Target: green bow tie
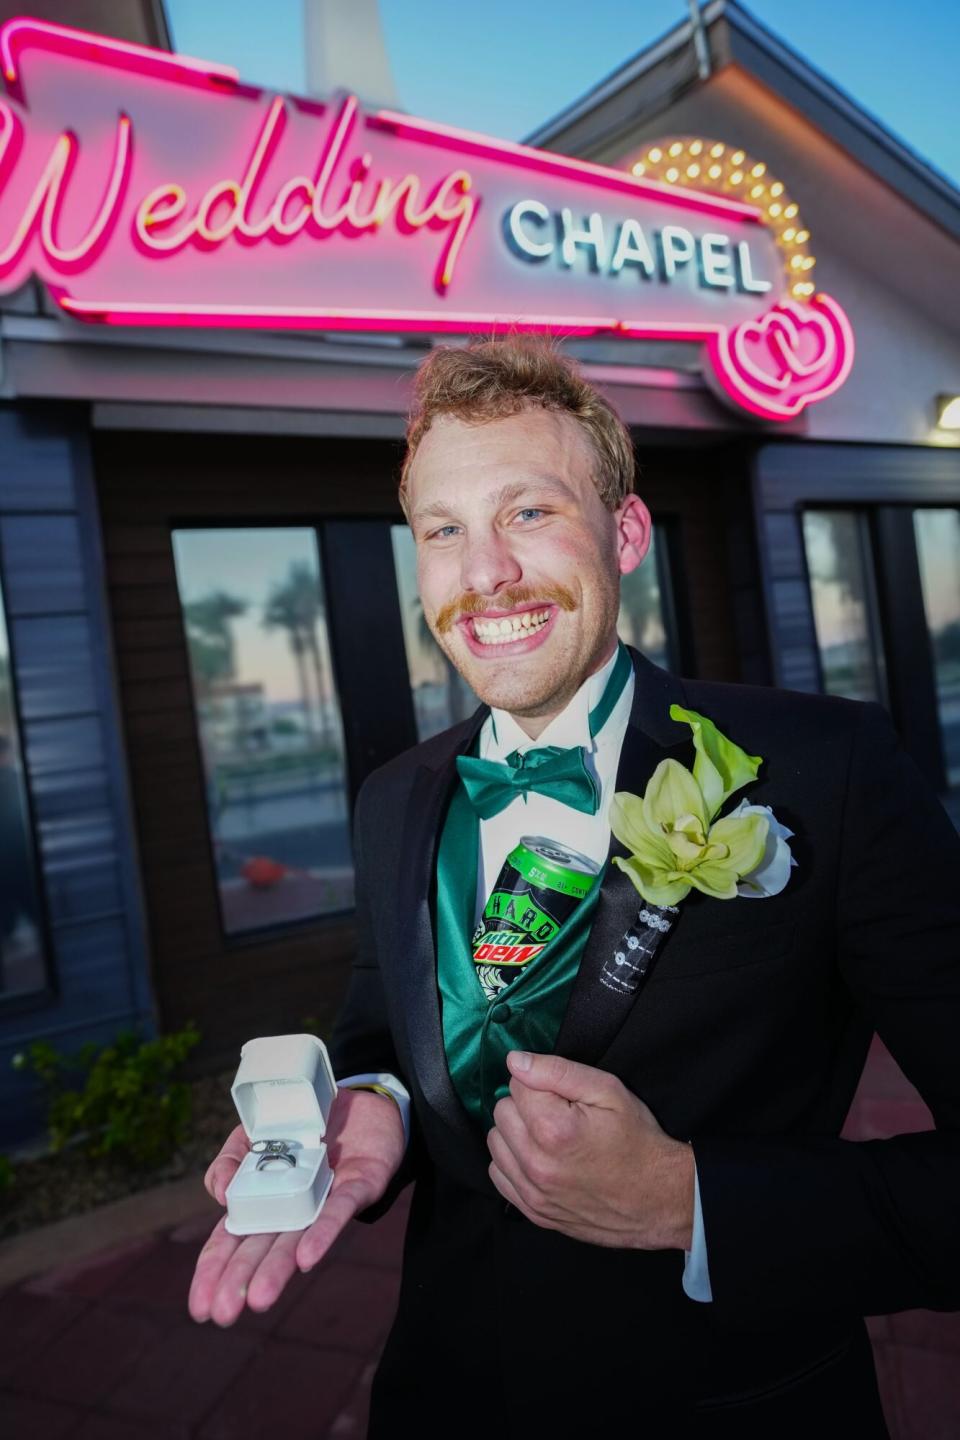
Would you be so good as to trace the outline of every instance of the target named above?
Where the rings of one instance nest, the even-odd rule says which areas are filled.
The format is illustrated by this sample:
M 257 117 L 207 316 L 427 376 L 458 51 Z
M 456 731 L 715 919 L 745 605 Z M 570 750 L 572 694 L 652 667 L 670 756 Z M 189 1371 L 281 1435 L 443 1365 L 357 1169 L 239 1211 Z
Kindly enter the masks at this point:
M 490 819 L 508 806 L 519 793 L 525 796 L 531 790 L 549 796 L 591 816 L 599 809 L 600 793 L 596 780 L 587 769 L 582 746 L 567 748 L 548 746 L 510 754 L 504 763 L 463 755 L 457 757 L 457 767 L 471 804 L 482 820 Z
M 530 790 L 549 796 L 585 814 L 595 815 L 600 805 L 600 786 L 585 764 L 585 748 L 546 746 L 510 754 L 504 763 L 463 755 L 457 758 L 457 768 L 471 804 L 481 819 L 490 819 L 504 809 L 521 793 L 525 799 Z M 588 718 L 590 736 L 595 737 L 608 719 L 632 671 L 629 654 L 621 643 L 616 661 L 600 700 Z

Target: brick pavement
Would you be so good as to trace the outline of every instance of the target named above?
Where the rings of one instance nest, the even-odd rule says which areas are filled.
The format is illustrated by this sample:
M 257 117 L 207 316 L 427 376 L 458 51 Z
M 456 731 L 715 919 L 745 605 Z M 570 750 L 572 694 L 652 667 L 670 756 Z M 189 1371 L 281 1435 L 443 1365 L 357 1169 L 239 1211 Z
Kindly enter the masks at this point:
M 358 1440 L 365 1434 L 369 1388 L 375 1363 L 395 1308 L 399 1279 L 399 1253 L 408 1205 L 406 1196 L 375 1227 L 355 1225 L 311 1276 L 295 1276 L 275 1306 L 261 1315 L 245 1312 L 230 1329 L 196 1325 L 187 1315 L 185 1301 L 198 1250 L 212 1228 L 209 1210 L 182 1225 L 104 1250 L 90 1258 L 27 1280 L 0 1293 L 0 1434 L 7 1440 L 246 1440 L 283 1435 L 286 1440 Z
M 400 1243 L 407 1207 L 406 1198 L 375 1226 L 354 1225 L 325 1262 L 310 1276 L 294 1278 L 274 1308 L 260 1316 L 246 1312 L 234 1327 L 197 1326 L 186 1316 L 185 1299 L 196 1255 L 211 1226 L 211 1214 L 108 1248 L 81 1262 L 62 1266 L 0 1292 L 0 1431 L 5 1440 L 255 1440 L 352 1440 L 365 1434 L 370 1379 L 396 1303 Z M 869 1321 L 884 1405 L 893 1440 L 955 1440 L 960 1434 L 960 1315 L 935 1315 L 919 1311 Z M 930 1128 L 929 1114 L 881 1046 L 875 1044 L 844 1133 L 852 1139 Z

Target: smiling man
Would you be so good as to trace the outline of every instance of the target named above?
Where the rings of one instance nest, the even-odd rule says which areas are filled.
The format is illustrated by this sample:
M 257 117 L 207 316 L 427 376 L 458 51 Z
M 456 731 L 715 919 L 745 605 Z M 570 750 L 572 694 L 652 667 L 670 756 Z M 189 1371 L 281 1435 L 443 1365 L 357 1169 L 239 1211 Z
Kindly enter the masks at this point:
M 862 1315 L 908 1307 L 956 1307 L 960 1289 L 957 1027 L 960 1023 L 960 908 L 955 884 L 960 843 L 878 707 L 825 697 L 677 679 L 617 642 L 619 578 L 645 560 L 651 517 L 635 491 L 631 439 L 610 408 L 550 344 L 514 339 L 434 352 L 419 371 L 400 496 L 415 536 L 423 611 L 438 642 L 484 703 L 472 718 L 385 765 L 362 786 L 355 817 L 359 954 L 332 1048 L 341 1085 L 328 1136 L 337 1180 L 321 1216 L 305 1233 L 233 1239 L 218 1225 L 199 1260 L 189 1303 L 194 1318 L 230 1325 L 244 1307 L 268 1309 L 296 1268 L 311 1269 L 358 1210 L 373 1219 L 410 1179 L 416 1180 L 398 1314 L 374 1384 L 370 1435 L 608 1436 L 798 1437 L 832 1424 L 864 1438 L 885 1435 Z M 629 853 L 610 833 L 613 794 L 641 795 L 662 760 L 694 765 L 690 726 L 670 717 L 672 705 L 692 708 L 763 764 L 748 796 L 791 827 L 796 865 L 785 886 L 756 905 L 692 891 L 673 916 L 646 908 L 619 859 Z M 482 985 L 470 941 L 505 861 L 525 835 L 583 875 L 599 874 L 542 947 L 520 947 L 521 962 Z M 874 1028 L 881 1034 L 933 1109 L 938 1131 L 856 1146 L 838 1139 Z M 608 984 L 639 923 L 668 929 L 643 983 Z M 207 1185 L 219 1201 L 247 1146 L 238 1127 L 208 1171 Z
M 639 565 L 649 546 L 651 523 L 646 505 L 635 494 L 617 495 L 613 512 L 604 502 L 593 479 L 596 463 L 588 434 L 564 411 L 529 408 L 484 425 L 442 413 L 418 436 L 415 428 L 401 490 L 418 550 L 418 584 L 427 622 L 450 660 L 486 704 L 512 713 L 529 738 L 535 738 L 615 651 L 620 575 Z M 626 452 L 616 460 L 628 464 L 627 439 L 613 430 L 613 417 L 597 403 L 595 425 L 605 416 L 612 444 L 619 439 Z

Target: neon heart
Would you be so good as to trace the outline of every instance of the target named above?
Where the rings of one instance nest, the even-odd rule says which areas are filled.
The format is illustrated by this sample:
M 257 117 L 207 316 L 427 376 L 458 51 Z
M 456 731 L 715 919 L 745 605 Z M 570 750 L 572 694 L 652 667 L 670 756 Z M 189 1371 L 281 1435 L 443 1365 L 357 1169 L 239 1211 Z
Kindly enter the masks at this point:
M 823 368 L 833 342 L 832 330 L 815 312 L 805 316 L 793 302 L 787 300 L 758 320 L 738 327 L 733 337 L 734 354 L 741 369 L 758 385 L 777 391 L 785 390 L 793 378 L 805 379 L 815 375 Z M 772 374 L 753 359 L 748 348 L 751 343 L 765 345 L 765 353 L 779 364 L 778 374 Z M 819 342 L 815 359 L 803 361 L 800 351 L 804 340 L 813 331 Z
M 854 360 L 854 340 L 851 325 L 840 305 L 830 297 L 820 293 L 806 305 L 786 299 L 759 318 L 709 337 L 706 348 L 713 368 L 705 373 L 722 395 L 765 419 L 784 420 L 796 417 L 807 405 L 834 393 L 849 375 Z M 762 342 L 777 366 L 777 375 L 760 367 L 746 347 Z M 818 343 L 817 358 L 804 358 L 801 347 L 815 339 Z

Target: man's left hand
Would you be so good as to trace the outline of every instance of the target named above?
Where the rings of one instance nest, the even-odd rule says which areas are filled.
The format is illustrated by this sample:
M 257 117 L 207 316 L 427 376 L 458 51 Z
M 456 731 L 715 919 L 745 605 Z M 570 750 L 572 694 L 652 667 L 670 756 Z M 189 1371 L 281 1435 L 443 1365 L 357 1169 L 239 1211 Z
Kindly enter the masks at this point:
M 497 1190 L 531 1222 L 588 1243 L 619 1248 L 691 1249 L 695 1166 L 691 1147 L 664 1134 L 649 1108 L 615 1077 L 603 1071 L 556 1056 L 513 1051 L 506 1057 L 511 1075 L 510 1095 L 497 1103 L 487 1139 L 492 1161 L 488 1171 Z

